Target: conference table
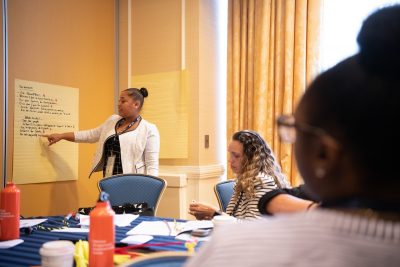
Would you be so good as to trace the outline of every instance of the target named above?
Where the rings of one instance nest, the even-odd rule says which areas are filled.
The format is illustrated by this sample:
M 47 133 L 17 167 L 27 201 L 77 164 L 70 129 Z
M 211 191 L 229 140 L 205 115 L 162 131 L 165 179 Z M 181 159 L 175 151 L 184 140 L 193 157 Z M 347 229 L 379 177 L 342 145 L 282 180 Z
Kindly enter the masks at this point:
M 2 267 L 37 266 L 41 266 L 41 261 L 39 250 L 44 242 L 57 240 L 70 240 L 74 242 L 81 240 L 88 240 L 88 233 L 55 232 L 50 230 L 57 227 L 61 227 L 67 224 L 70 228 L 79 227 L 79 221 L 72 218 L 67 219 L 62 216 L 54 216 L 50 217 L 35 217 L 35 219 L 40 218 L 48 219 L 39 226 L 26 229 L 21 229 L 20 239 L 24 240 L 24 242 L 14 247 L 6 249 L 0 249 L 0 266 Z M 177 240 L 174 236 L 153 236 L 153 239 L 148 243 L 156 245 L 148 247 L 152 251 L 187 251 L 184 241 Z M 123 245 L 119 242 L 126 237 L 126 233 L 134 227 L 144 221 L 174 221 L 174 219 L 148 216 L 140 216 L 132 221 L 130 226 L 124 227 L 116 227 L 115 231 L 116 237 L 115 235 L 116 246 Z M 184 220 L 176 220 L 180 222 Z

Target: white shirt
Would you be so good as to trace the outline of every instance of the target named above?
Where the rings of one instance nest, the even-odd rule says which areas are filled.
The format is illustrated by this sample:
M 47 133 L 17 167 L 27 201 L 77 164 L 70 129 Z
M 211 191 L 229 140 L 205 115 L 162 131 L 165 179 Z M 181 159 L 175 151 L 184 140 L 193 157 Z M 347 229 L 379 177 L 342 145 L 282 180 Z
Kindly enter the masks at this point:
M 143 173 L 155 176 L 158 176 L 160 138 L 158 130 L 156 126 L 142 119 L 137 128 L 133 131 L 125 133 L 119 136 L 121 151 L 121 159 L 124 173 Z M 102 162 L 103 149 L 104 143 L 107 138 L 115 133 L 115 125 L 122 117 L 118 115 L 112 115 L 101 125 L 94 129 L 75 132 L 75 142 L 87 142 L 91 143 L 98 142 L 97 148 L 93 158 L 92 171 L 100 171 L 103 169 L 104 159 Z
M 302 267 L 319 266 L 339 267 L 400 266 L 400 222 L 393 222 L 367 218 L 331 210 L 316 209 L 312 211 L 271 217 L 267 219 L 245 222 L 240 224 L 218 227 L 212 235 L 211 240 L 203 245 L 198 253 L 187 263 L 186 267 L 203 266 L 227 266 L 231 267 L 254 266 L 297 266 Z

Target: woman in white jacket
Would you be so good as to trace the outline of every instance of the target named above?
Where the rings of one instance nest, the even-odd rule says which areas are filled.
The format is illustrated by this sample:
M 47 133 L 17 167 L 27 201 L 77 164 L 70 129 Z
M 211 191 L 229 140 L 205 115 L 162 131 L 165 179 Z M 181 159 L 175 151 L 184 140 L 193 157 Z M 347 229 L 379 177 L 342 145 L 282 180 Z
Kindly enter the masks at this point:
M 118 106 L 119 115 L 112 115 L 101 125 L 95 129 L 73 132 L 48 134 L 42 136 L 47 137 L 50 146 L 63 139 L 69 141 L 74 142 L 91 143 L 98 142 L 98 146 L 94 155 L 92 170 L 90 175 L 94 172 L 103 171 L 103 176 L 106 177 L 113 175 L 125 173 L 141 173 L 158 176 L 160 138 L 157 127 L 153 124 L 145 120 L 139 115 L 144 102 L 144 98 L 148 96 L 148 92 L 145 88 L 137 89 L 132 87 L 122 91 L 120 95 Z

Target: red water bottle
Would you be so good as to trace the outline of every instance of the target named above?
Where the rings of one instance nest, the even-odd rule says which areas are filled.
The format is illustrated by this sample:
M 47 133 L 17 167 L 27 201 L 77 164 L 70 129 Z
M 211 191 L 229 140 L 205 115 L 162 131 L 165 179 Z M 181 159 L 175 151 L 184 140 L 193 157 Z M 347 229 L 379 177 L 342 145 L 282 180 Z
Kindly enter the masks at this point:
M 18 239 L 20 236 L 20 190 L 16 187 L 14 183 L 8 182 L 6 186 L 1 192 L 0 218 L 0 241 Z
M 89 235 L 89 267 L 107 267 L 114 266 L 113 259 L 115 243 L 114 212 L 112 209 L 108 200 L 108 194 L 101 191 L 99 200 L 97 203 L 95 208 L 89 214 L 90 218 Z

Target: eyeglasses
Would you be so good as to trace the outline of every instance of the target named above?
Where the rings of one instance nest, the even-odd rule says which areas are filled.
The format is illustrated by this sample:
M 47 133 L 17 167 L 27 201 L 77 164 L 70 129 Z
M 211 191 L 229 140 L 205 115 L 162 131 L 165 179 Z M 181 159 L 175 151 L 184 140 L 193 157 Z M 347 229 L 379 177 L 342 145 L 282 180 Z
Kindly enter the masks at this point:
M 297 135 L 297 134 L 296 130 L 311 134 L 318 136 L 325 135 L 329 135 L 324 130 L 307 124 L 296 122 L 295 117 L 292 115 L 282 115 L 277 118 L 278 134 L 281 140 L 286 143 L 292 144 L 296 141 Z

